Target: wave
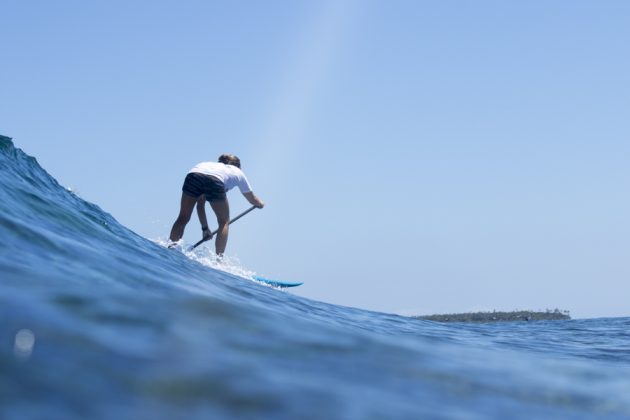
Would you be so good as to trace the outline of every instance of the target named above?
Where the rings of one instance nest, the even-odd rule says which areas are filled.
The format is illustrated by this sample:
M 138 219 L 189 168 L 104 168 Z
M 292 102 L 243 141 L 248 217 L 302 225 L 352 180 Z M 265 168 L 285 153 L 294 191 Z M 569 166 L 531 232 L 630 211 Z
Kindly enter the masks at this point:
M 234 263 L 218 267 L 204 253 L 178 253 L 134 233 L 96 205 L 82 199 L 57 183 L 33 158 L 14 146 L 10 138 L 0 136 L 0 337 L 0 418 L 424 418 L 508 417 L 513 418 L 615 418 L 630 416 L 630 322 L 629 318 L 479 325 L 443 324 L 317 302 L 245 280 L 253 273 Z

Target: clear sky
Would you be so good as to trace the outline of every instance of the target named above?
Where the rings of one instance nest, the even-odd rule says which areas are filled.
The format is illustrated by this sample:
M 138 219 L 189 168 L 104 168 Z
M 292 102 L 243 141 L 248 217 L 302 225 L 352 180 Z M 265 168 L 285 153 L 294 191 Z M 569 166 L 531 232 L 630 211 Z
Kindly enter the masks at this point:
M 234 224 L 227 250 L 246 267 L 269 277 L 306 283 L 294 292 L 316 300 L 388 312 L 420 314 L 492 309 L 568 309 L 574 317 L 630 316 L 630 1 L 371 1 L 109 1 L 105 2 L 0 0 L 0 134 L 7 135 L 62 183 L 148 239 L 166 238 L 177 214 L 183 178 L 192 165 L 228 152 L 238 155 L 255 191 L 268 205 Z M 229 193 L 233 216 L 249 206 L 237 190 Z M 200 238 L 199 221 L 193 219 L 184 238 L 190 243 Z

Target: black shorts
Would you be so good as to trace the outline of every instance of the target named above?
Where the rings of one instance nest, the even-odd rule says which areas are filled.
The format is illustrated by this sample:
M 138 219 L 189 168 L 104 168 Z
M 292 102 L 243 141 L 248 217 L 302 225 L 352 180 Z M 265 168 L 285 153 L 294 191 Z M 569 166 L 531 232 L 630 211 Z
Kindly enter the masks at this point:
M 203 193 L 208 201 L 221 201 L 226 199 L 226 195 L 223 182 L 215 177 L 199 173 L 192 173 L 188 173 L 182 188 L 182 192 L 197 199 Z

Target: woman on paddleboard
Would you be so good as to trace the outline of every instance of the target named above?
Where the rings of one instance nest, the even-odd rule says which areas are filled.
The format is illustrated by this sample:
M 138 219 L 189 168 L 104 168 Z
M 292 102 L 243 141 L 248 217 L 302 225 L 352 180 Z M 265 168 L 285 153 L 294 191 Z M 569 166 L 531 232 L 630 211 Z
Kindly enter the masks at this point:
M 264 204 L 252 191 L 249 183 L 245 175 L 241 170 L 240 159 L 234 155 L 224 154 L 219 157 L 218 162 L 202 162 L 193 167 L 186 176 L 182 189 L 182 195 L 179 215 L 173 226 L 170 234 L 171 246 L 182 238 L 185 228 L 191 217 L 193 209 L 196 203 L 198 216 L 201 224 L 204 240 L 211 239 L 212 234 L 208 226 L 205 210 L 205 204 L 208 200 L 217 218 L 218 230 L 215 243 L 216 254 L 220 256 L 224 253 L 227 244 L 229 225 L 229 204 L 227 199 L 226 192 L 237 186 L 249 203 L 258 208 L 263 208 Z

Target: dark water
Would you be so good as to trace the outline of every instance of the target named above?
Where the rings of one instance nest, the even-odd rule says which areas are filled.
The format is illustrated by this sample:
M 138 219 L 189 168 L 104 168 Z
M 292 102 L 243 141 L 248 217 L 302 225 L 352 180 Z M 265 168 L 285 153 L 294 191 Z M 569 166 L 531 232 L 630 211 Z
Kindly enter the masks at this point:
M 480 325 L 441 324 L 327 304 L 297 297 L 212 268 L 136 235 L 95 205 L 81 199 L 59 185 L 31 158 L 15 147 L 7 137 L 0 137 L 0 419 L 119 419 L 256 418 L 274 419 L 509 418 L 630 418 L 630 318 Z

